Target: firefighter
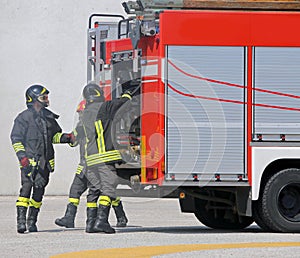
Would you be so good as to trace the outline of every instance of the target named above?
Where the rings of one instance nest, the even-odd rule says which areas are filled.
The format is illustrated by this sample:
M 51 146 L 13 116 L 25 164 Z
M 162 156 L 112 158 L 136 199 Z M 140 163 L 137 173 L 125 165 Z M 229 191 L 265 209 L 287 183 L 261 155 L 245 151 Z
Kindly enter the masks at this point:
M 93 117 L 95 122 L 91 123 L 83 121 L 86 126 L 87 130 L 85 130 L 88 141 L 86 152 L 86 163 L 88 168 L 87 177 L 94 187 L 102 189 L 98 204 L 97 218 L 95 222 L 94 232 L 115 233 L 115 231 L 108 222 L 109 212 L 112 205 L 114 208 L 114 203 L 120 203 L 116 195 L 117 177 L 115 166 L 116 163 L 122 162 L 122 158 L 120 152 L 114 148 L 113 139 L 112 125 L 115 115 L 119 109 L 124 103 L 132 98 L 130 92 L 128 91 L 120 98 L 105 102 L 103 97 L 101 104 L 98 108 L 97 116 Z M 120 216 L 126 218 L 121 208 L 120 210 L 119 208 Z M 94 84 L 90 84 L 85 87 L 94 87 L 100 87 Z M 102 91 L 100 95 L 104 94 Z M 95 135 L 95 130 L 96 132 L 96 138 Z
M 88 176 L 90 173 L 90 168 L 87 164 L 86 159 L 89 148 L 95 148 L 95 145 L 97 145 L 96 138 L 95 127 L 95 123 L 96 117 L 100 107 L 101 107 L 105 100 L 103 91 L 100 86 L 92 82 L 84 86 L 83 92 L 83 96 L 86 101 L 86 106 L 83 112 L 81 119 L 86 142 L 85 153 L 85 162 L 87 169 L 86 173 L 87 181 L 87 186 L 89 189 L 89 191 L 102 191 L 99 179 L 100 178 L 94 177 L 89 178 Z M 128 221 L 125 214 L 120 198 L 116 198 L 114 205 L 115 211 L 117 218 L 117 226 L 126 226 Z M 97 215 L 98 210 L 96 205 L 96 207 L 88 207 L 87 210 L 86 233 L 94 233 L 94 225 Z
M 81 120 L 86 103 L 85 99 L 78 104 L 77 111 L 79 115 L 79 121 L 74 132 L 76 139 L 75 143 L 71 146 L 80 146 L 80 162 L 77 168 L 69 193 L 69 203 L 66 210 L 64 217 L 56 219 L 55 222 L 56 225 L 68 228 L 75 228 L 74 222 L 81 195 L 86 191 L 88 187 L 88 183 L 87 179 L 85 175 L 86 169 L 84 157 L 84 153 L 85 139 Z M 90 187 L 87 196 L 87 216 L 86 231 L 88 233 L 92 233 L 95 219 L 97 211 L 97 201 L 100 195 L 100 189 L 94 189 Z M 117 227 L 125 227 L 128 221 L 125 215 L 123 208 L 122 203 L 118 197 L 118 201 L 114 203 L 115 205 L 113 206 L 117 217 Z M 89 102 L 92 97 L 94 103 L 99 103 L 94 95 L 91 89 L 85 92 L 85 97 Z
M 62 130 L 56 120 L 59 116 L 46 109 L 49 105 L 48 96 L 49 92 L 43 85 L 32 85 L 27 89 L 25 94 L 27 109 L 20 113 L 16 118 L 10 136 L 12 144 L 20 164 L 21 174 L 21 186 L 19 196 L 16 202 L 17 212 L 17 233 L 24 233 L 26 230 L 26 220 L 28 232 L 38 232 L 36 224 L 46 186 L 48 185 L 50 172 L 54 172 L 54 152 L 53 143 L 71 143 L 74 141 L 72 134 L 62 133 Z M 26 216 L 28 207 L 29 207 L 27 221 Z
M 86 170 L 85 166 L 84 153 L 85 139 L 83 131 L 81 119 L 83 111 L 85 107 L 85 99 L 78 104 L 77 111 L 79 115 L 79 121 L 73 133 L 76 138 L 75 142 L 71 146 L 75 146 L 80 145 L 80 161 L 78 165 L 73 181 L 70 188 L 69 195 L 69 201 L 64 217 L 55 219 L 55 223 L 56 225 L 68 228 L 75 228 L 74 222 L 77 211 L 77 207 L 79 204 L 81 195 L 86 191 L 87 187 L 87 179 L 85 176 L 85 170 Z M 93 208 L 97 209 L 97 201 L 100 193 L 99 190 L 94 191 L 90 189 L 87 196 L 87 206 L 88 210 Z

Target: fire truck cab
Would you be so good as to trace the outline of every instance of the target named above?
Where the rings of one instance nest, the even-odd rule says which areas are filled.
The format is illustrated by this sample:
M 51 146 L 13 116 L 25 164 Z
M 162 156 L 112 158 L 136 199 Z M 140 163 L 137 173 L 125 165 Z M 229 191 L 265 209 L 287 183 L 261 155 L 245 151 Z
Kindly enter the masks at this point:
M 179 197 L 182 212 L 193 212 L 202 224 L 217 229 L 243 229 L 255 221 L 263 230 L 278 232 L 300 232 L 300 34 L 296 32 L 300 23 L 300 5 L 292 1 L 259 1 L 194 1 L 144 1 L 123 2 L 123 6 L 128 16 L 101 14 L 94 14 L 90 16 L 88 34 L 88 81 L 94 80 L 105 89 L 107 99 L 119 98 L 127 89 L 135 94 L 127 109 L 119 115 L 114 124 L 116 145 L 123 155 L 124 163 L 117 167 L 121 182 L 131 187 L 132 197 L 150 193 L 160 197 Z M 116 22 L 107 22 L 106 18 L 119 20 Z

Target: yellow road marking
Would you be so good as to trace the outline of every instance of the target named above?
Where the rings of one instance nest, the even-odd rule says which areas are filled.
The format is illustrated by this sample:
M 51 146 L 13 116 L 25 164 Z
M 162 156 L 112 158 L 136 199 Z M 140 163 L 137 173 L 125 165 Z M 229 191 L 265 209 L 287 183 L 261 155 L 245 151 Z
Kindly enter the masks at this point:
M 192 244 L 178 245 L 156 246 L 143 246 L 127 248 L 114 248 L 108 249 L 92 250 L 76 252 L 68 253 L 52 256 L 52 258 L 74 258 L 78 257 L 83 258 L 94 258 L 98 257 L 113 258 L 127 257 L 134 258 L 149 258 L 155 256 L 174 253 L 185 252 L 197 251 L 204 250 L 229 249 L 244 248 L 255 248 L 278 247 L 291 247 L 300 246 L 300 242 L 260 242 L 256 243 L 243 243 L 221 244 Z

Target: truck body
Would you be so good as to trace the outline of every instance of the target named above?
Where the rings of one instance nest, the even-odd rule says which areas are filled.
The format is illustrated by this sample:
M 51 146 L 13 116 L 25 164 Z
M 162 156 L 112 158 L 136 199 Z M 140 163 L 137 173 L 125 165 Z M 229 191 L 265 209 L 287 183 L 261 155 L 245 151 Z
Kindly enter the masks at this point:
M 123 155 L 124 164 L 118 165 L 118 175 L 133 189 L 132 196 L 139 196 L 146 192 L 156 193 L 158 197 L 179 197 L 182 212 L 193 212 L 200 222 L 212 228 L 223 229 L 243 229 L 255 221 L 263 230 L 279 232 L 300 232 L 300 39 L 297 28 L 300 23 L 299 1 L 252 1 L 236 1 L 238 5 L 234 6 L 227 1 L 172 1 L 172 7 L 168 1 L 130 1 L 122 3 L 130 18 L 121 17 L 116 27 L 103 21 L 103 15 L 91 15 L 88 33 L 88 80 L 96 80 L 105 90 L 107 99 L 117 98 L 127 90 L 135 92 L 129 111 L 122 112 L 115 124 L 116 145 Z M 100 20 L 92 25 L 91 18 Z M 219 3 L 214 9 L 211 2 Z

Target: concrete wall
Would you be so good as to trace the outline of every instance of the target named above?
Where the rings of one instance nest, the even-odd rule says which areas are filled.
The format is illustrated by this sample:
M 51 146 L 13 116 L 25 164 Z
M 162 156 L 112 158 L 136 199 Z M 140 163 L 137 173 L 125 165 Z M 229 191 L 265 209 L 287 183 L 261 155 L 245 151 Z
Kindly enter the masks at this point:
M 50 109 L 60 115 L 59 122 L 65 132 L 71 131 L 77 119 L 75 110 L 81 97 L 82 89 L 86 82 L 86 36 L 89 16 L 94 13 L 115 13 L 125 15 L 120 0 L 46 0 L 0 0 L 1 9 L 0 14 L 0 91 L 1 95 L 0 110 L 1 117 L 0 136 L 0 195 L 17 195 L 20 187 L 20 174 L 16 156 L 11 145 L 9 138 L 14 119 L 20 112 L 26 108 L 24 94 L 29 85 L 36 83 L 44 84 L 50 91 Z M 46 194 L 55 195 L 67 194 L 77 166 L 78 158 L 78 148 L 73 149 L 65 145 L 56 145 L 56 170 L 51 176 L 50 182 L 46 190 Z

